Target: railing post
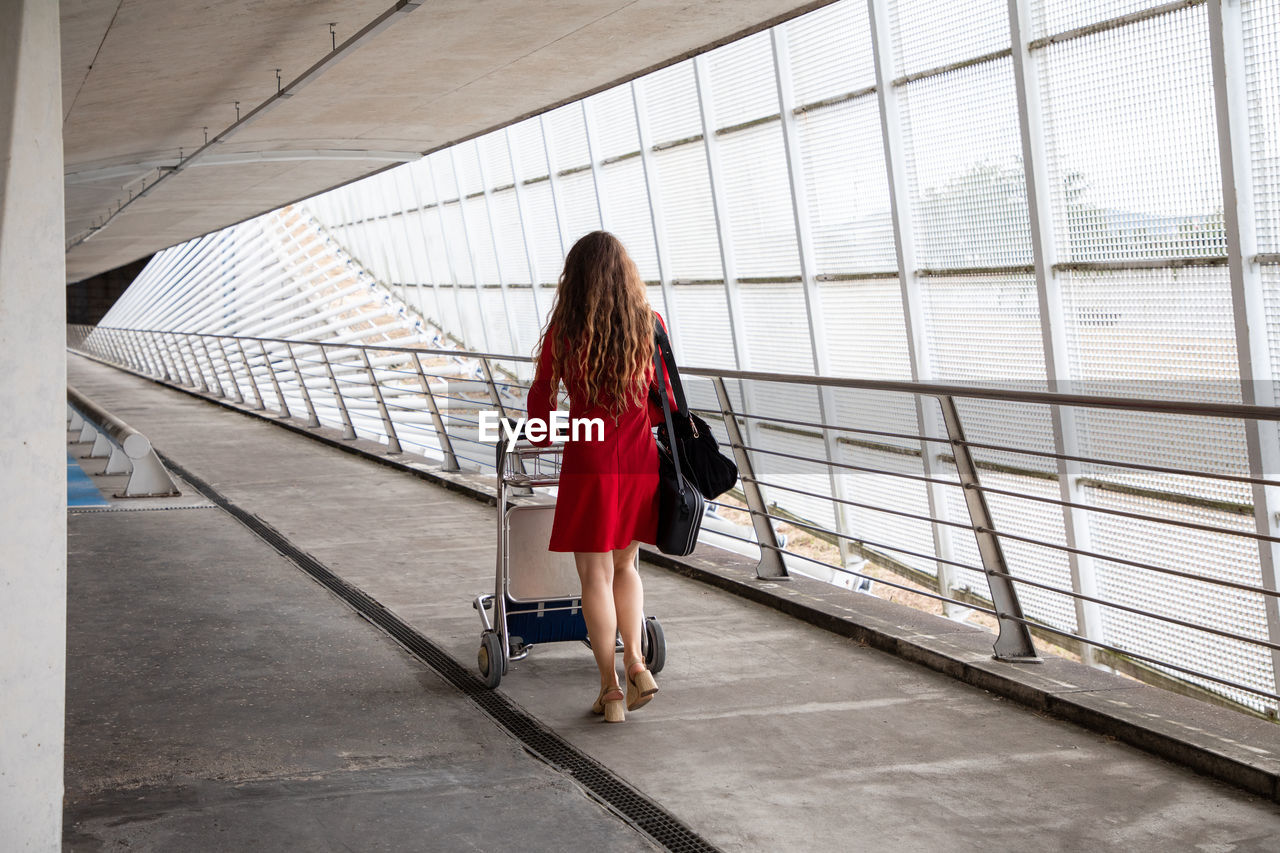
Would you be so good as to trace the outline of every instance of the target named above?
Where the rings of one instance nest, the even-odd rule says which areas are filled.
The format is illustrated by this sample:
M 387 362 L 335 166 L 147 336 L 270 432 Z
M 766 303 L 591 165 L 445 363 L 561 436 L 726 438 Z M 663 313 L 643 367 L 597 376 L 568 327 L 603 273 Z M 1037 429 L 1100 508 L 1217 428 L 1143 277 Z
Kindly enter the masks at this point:
M 216 394 L 225 399 L 227 395 L 217 368 L 207 344 L 207 339 L 202 333 L 198 337 L 204 351 L 213 379 L 217 386 Z
M 506 409 L 502 402 L 501 397 L 494 380 L 487 358 L 481 358 L 480 361 L 484 377 L 489 389 L 491 397 L 494 403 L 498 407 L 500 417 L 505 418 L 507 417 Z
M 459 471 L 460 467 L 452 447 L 451 440 L 445 426 L 423 367 L 420 354 L 414 352 L 414 359 L 422 390 L 429 407 L 444 459 L 443 471 Z
M 247 374 L 247 378 L 255 400 L 255 408 L 258 410 L 265 410 L 265 406 L 259 389 L 257 385 L 256 378 L 251 364 L 240 338 L 235 338 L 236 344 L 243 364 Z
M 187 365 L 183 362 L 182 349 L 174 350 L 177 345 L 177 339 L 171 333 L 167 338 L 162 331 L 160 337 L 160 342 L 164 344 L 165 351 L 173 361 L 174 382 L 195 388 L 196 384 L 187 376 Z
M 383 396 L 381 388 L 378 382 L 365 347 L 361 347 L 360 351 L 370 385 L 375 396 L 376 403 L 383 421 L 388 440 L 388 447 L 389 453 L 403 453 L 402 448 L 398 439 L 394 423 L 391 418 Z
M 96 336 L 96 340 L 102 341 L 102 351 L 98 354 L 125 366 L 134 366 L 132 355 L 127 349 L 122 348 L 118 336 L 114 335 L 115 330 L 103 330 L 103 334 Z
M 235 403 L 245 403 L 244 397 L 239 388 L 239 384 L 235 370 L 228 356 L 225 344 L 225 340 L 220 336 L 215 339 L 218 348 L 222 356 L 227 369 Z
M 160 371 L 156 369 L 155 362 L 151 360 L 151 354 L 135 332 L 126 332 L 122 328 L 119 335 L 128 351 L 133 353 L 134 364 L 138 364 L 138 370 L 146 370 L 148 375 L 159 377 Z
M 499 416 L 505 420 L 508 416 L 506 408 L 502 402 L 500 393 L 493 378 L 492 371 L 486 358 L 481 358 L 480 360 L 484 376 L 494 403 L 498 408 Z M 516 470 L 522 474 L 527 474 L 524 461 L 517 455 L 513 460 Z M 518 494 L 532 494 L 532 488 L 521 486 L 519 487 L 511 487 L 512 492 Z
M 191 355 L 195 368 L 196 374 L 199 378 L 199 386 L 204 393 L 211 393 L 206 381 L 204 373 L 198 357 L 191 343 L 189 333 L 183 333 L 183 338 Z
M 331 363 L 327 355 L 327 348 L 323 345 L 318 345 L 330 383 L 332 393 L 339 411 L 343 426 L 343 440 L 355 440 L 356 434 L 346 404 L 332 368 Z
M 100 334 L 94 336 L 94 348 L 87 346 L 88 338 L 82 343 L 83 348 L 101 358 L 114 361 L 118 363 L 128 365 L 130 360 L 123 357 L 119 350 L 118 344 L 111 334 L 111 330 L 100 330 Z
M 981 490 L 976 467 L 967 446 L 957 408 L 951 396 L 938 396 L 944 421 L 952 447 L 956 467 L 999 622 L 999 633 L 994 646 L 995 659 L 1012 662 L 1040 662 L 1028 625 L 1023 619 L 1021 607 L 984 494 Z
M 141 333 L 120 330 L 119 339 L 123 340 L 124 344 L 134 355 L 141 369 L 146 370 L 150 375 L 158 377 L 163 376 L 163 369 L 155 362 L 153 355 Z
M 278 402 L 278 412 L 280 416 L 287 419 L 292 417 L 285 397 L 280 386 L 271 357 L 265 347 L 265 343 L 259 339 L 260 349 L 266 366 L 268 370 L 272 386 Z
M 319 427 L 320 423 L 311 399 L 305 379 L 299 367 L 294 350 L 291 342 L 286 342 L 286 346 L 294 372 L 297 378 L 308 414 L 307 427 Z
M 116 348 L 125 354 L 125 363 L 154 375 L 155 369 L 143 348 L 139 346 L 132 333 L 112 329 L 113 333 L 108 338 L 116 342 Z
M 106 352 L 110 359 L 129 368 L 133 367 L 133 360 L 129 356 L 129 352 L 122 347 L 118 337 L 115 333 L 115 329 L 106 329 L 106 333 L 98 337 L 105 342 Z
M 1048 174 L 1038 57 L 1027 48 L 1033 26 L 1030 0 L 1008 0 L 1015 87 L 1019 108 L 1024 172 L 1045 371 L 1049 390 L 1069 393 L 1072 387 L 1072 372 L 1065 318 L 1069 317 L 1061 282 L 1054 270 L 1058 258 L 1052 221 L 1052 198 Z M 1091 515 L 1084 507 L 1090 497 L 1081 483 L 1081 463 L 1065 457 L 1080 457 L 1076 412 L 1068 406 L 1050 406 L 1048 413 L 1053 432 L 1054 450 L 1061 455 L 1056 464 L 1064 530 L 1072 589 L 1079 597 L 1074 600 L 1077 631 L 1086 641 L 1105 642 L 1103 615 L 1100 606 L 1093 599 L 1098 597 L 1094 558 L 1083 553 L 1092 551 Z M 1087 642 L 1079 644 L 1083 662 L 1096 666 L 1096 648 Z
M 716 391 L 729 441 L 737 464 L 745 498 L 760 548 L 760 560 L 756 570 L 758 578 L 785 579 L 789 577 L 777 538 L 759 484 L 756 479 L 749 455 L 736 419 L 723 378 L 717 377 L 712 380 Z
M 167 381 L 172 381 L 171 373 L 164 353 L 157 344 L 155 337 L 156 333 L 152 331 L 146 331 L 142 340 L 142 345 L 157 366 L 157 377 Z

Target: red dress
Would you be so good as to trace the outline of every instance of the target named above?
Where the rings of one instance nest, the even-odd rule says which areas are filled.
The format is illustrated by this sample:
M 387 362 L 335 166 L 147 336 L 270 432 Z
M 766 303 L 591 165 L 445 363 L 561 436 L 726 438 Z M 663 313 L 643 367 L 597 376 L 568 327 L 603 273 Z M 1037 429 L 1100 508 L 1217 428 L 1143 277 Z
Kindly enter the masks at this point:
M 565 441 L 556 505 L 549 547 L 551 551 L 605 552 L 627 547 L 634 540 L 652 544 L 656 541 L 658 506 L 657 450 L 651 427 L 663 419 L 662 409 L 645 399 L 621 412 L 616 419 L 607 411 L 610 399 L 589 408 L 585 403 L 585 394 L 579 382 L 568 381 L 571 421 L 598 417 L 603 423 L 603 440 Z M 534 381 L 527 394 L 527 416 L 549 422 L 553 327 L 547 328 Z M 646 373 L 646 386 L 651 382 L 654 367 L 650 364 Z M 593 439 L 599 436 L 594 430 L 582 431 Z M 675 400 L 668 381 L 669 400 Z M 538 444 L 550 445 L 549 439 Z

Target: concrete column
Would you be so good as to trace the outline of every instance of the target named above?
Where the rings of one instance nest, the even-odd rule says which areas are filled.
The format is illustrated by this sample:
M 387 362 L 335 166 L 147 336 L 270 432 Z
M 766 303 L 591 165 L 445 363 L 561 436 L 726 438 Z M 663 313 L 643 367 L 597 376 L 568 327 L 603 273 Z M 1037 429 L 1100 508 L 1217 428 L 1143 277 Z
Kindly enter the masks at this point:
M 59 4 L 40 0 L 0 0 L 0 410 L 0 458 L 4 466 L 0 503 L 0 767 L 0 836 L 7 851 L 61 849 L 66 610 L 65 360 L 65 293 L 63 171 L 59 24 Z

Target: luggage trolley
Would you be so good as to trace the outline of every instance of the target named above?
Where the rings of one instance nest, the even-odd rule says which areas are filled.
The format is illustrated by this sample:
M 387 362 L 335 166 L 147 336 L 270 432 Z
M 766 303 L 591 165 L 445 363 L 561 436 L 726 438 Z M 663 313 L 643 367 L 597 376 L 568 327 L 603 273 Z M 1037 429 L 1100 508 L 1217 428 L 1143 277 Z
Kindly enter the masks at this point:
M 572 553 L 548 551 L 555 505 L 548 494 L 533 491 L 557 486 L 562 446 L 539 447 L 523 442 L 511 442 L 504 431 L 497 448 L 497 558 L 495 592 L 478 596 L 473 603 L 483 625 L 477 665 L 487 687 L 496 689 L 510 661 L 526 658 L 530 648 L 537 643 L 579 640 L 590 646 L 581 607 L 581 589 Z M 664 667 L 666 652 L 663 631 L 656 617 L 645 617 L 642 634 L 642 653 L 648 669 L 655 674 Z M 515 502 L 510 499 L 517 490 L 531 496 Z M 619 637 L 614 644 L 619 652 L 622 647 Z

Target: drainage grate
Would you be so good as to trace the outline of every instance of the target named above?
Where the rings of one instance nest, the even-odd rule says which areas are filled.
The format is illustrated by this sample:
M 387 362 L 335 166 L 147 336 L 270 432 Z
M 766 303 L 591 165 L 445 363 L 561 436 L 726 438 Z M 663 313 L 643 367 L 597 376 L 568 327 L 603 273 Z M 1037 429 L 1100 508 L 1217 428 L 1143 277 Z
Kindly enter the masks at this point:
M 157 451 L 164 466 L 177 473 L 203 495 L 241 522 L 267 543 L 353 607 L 363 617 L 377 625 L 466 696 L 535 755 L 574 779 L 601 803 L 666 850 L 693 853 L 718 849 L 660 806 L 495 691 L 487 689 L 478 676 L 363 591 L 340 578 L 261 519 L 233 504 L 210 485 Z

